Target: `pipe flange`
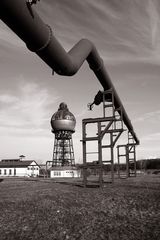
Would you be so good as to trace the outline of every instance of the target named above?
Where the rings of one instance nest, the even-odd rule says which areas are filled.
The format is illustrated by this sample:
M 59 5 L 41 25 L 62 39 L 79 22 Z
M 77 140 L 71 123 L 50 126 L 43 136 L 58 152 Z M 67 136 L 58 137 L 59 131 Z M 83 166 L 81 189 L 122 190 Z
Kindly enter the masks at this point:
M 46 24 L 47 29 L 48 27 L 49 32 L 47 41 L 44 43 L 44 45 L 37 49 L 33 46 L 31 46 L 31 45 L 26 43 L 27 48 L 31 51 L 37 53 L 38 53 L 44 50 L 49 44 L 51 40 L 52 36 L 52 30 L 50 26 Z

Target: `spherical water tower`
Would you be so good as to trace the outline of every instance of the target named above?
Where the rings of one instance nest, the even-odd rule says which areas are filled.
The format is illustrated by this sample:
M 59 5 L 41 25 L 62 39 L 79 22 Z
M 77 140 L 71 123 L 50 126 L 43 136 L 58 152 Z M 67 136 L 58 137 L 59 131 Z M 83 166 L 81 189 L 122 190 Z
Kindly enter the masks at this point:
M 74 166 L 75 164 L 74 153 L 73 146 L 72 135 L 75 131 L 76 120 L 74 116 L 69 110 L 67 106 L 68 105 L 63 102 L 59 105 L 59 107 L 58 111 L 54 113 L 51 119 L 51 123 L 52 131 L 55 135 L 54 145 L 53 154 L 53 161 L 52 166 Z

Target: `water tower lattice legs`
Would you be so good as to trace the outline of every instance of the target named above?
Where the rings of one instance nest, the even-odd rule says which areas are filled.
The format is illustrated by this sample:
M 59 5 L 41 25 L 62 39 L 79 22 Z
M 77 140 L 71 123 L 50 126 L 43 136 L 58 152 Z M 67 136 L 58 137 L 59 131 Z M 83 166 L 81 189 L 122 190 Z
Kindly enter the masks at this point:
M 75 164 L 74 151 L 73 147 L 73 143 L 72 138 L 66 139 L 56 139 L 56 137 L 54 142 L 53 157 L 53 166 L 74 166 Z

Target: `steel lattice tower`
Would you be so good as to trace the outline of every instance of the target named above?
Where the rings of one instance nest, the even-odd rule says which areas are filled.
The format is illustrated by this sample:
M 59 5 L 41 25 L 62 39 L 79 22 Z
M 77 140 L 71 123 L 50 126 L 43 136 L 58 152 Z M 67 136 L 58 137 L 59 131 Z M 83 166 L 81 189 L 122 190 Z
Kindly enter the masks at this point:
M 65 103 L 61 103 L 57 112 L 52 115 L 51 121 L 52 131 L 55 135 L 53 153 L 52 166 L 74 166 L 75 164 L 74 151 L 73 147 L 72 134 L 76 131 L 74 130 L 76 122 L 74 115 L 70 112 L 69 111 L 66 104 Z

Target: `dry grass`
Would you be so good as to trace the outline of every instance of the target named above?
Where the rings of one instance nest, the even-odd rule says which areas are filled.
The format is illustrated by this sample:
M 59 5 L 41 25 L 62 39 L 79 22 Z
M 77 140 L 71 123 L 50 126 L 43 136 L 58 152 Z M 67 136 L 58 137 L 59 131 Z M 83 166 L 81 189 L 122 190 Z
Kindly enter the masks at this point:
M 74 240 L 78 239 L 83 240 L 121 240 L 160 240 L 160 177 L 146 176 L 142 177 L 134 178 L 118 181 L 113 184 L 106 184 L 103 189 L 97 188 L 82 188 L 68 184 L 57 183 L 48 180 L 32 181 L 6 179 L 0 183 L 0 240 L 63 240 L 67 239 Z

